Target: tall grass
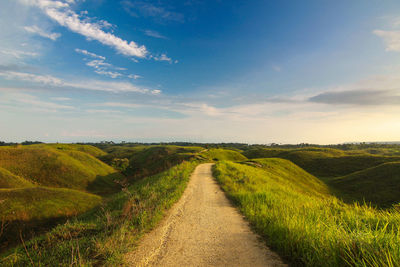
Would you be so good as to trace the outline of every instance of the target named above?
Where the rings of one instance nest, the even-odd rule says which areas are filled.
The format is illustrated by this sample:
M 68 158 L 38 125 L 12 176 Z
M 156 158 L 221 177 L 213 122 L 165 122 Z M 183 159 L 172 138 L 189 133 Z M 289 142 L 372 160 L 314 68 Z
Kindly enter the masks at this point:
M 294 179 L 289 179 L 268 170 L 231 162 L 218 162 L 214 168 L 214 176 L 231 199 L 236 203 L 258 233 L 265 238 L 268 244 L 295 265 L 320 266 L 400 266 L 400 212 L 394 208 L 387 210 L 377 210 L 366 205 L 350 205 L 342 202 L 328 193 L 320 192 L 318 188 L 311 187 L 307 190 L 304 186 L 299 190 Z M 271 161 L 265 161 L 263 166 L 279 169 L 279 163 Z M 290 170 L 286 170 L 290 177 Z
M 37 266 L 91 266 L 96 265 L 115 266 L 123 263 L 123 255 L 134 247 L 141 235 L 153 228 L 162 217 L 165 211 L 173 205 L 181 196 L 188 182 L 190 175 L 196 166 L 197 162 L 185 162 L 162 173 L 142 179 L 131 186 L 125 187 L 123 191 L 110 198 L 99 208 L 63 224 L 58 226 L 48 233 L 24 243 L 24 244 L 0 256 L 0 266 L 27 266 L 33 263 Z

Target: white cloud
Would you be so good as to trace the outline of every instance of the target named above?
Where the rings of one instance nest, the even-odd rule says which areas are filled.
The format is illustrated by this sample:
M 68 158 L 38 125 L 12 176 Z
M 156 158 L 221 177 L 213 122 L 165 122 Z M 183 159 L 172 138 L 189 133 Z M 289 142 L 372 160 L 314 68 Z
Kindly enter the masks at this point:
M 400 31 L 388 31 L 380 30 L 376 30 L 372 32 L 383 39 L 386 45 L 386 51 L 395 51 L 400 52 Z
M 28 73 L 19 72 L 11 71 L 6 71 L 4 72 L 0 72 L 0 76 L 2 76 L 8 79 L 14 80 L 14 79 L 31 82 L 40 83 L 52 86 L 61 86 L 65 83 L 60 79 L 50 75 L 39 75 Z
M 114 107 L 131 108 L 136 108 L 143 107 L 143 105 L 142 104 L 128 103 L 111 102 L 105 102 L 107 103 L 97 104 L 97 106 Z
M 43 112 L 43 111 L 48 112 L 55 112 L 61 110 L 72 110 L 76 108 L 68 105 L 63 105 L 39 99 L 38 97 L 32 95 L 21 93 L 12 93 L 10 94 L 2 95 L 0 102 L 0 104 L 7 105 L 20 109 L 20 108 L 31 109 L 37 110 Z
M 121 111 L 113 110 L 94 109 L 89 109 L 87 110 L 86 111 L 86 112 L 96 114 L 102 113 L 103 114 L 118 113 L 122 113 Z
M 168 61 L 166 62 L 172 63 L 173 62 L 171 58 L 169 58 L 166 54 L 162 54 L 159 56 L 153 56 L 152 58 L 157 61 Z M 176 61 L 175 59 L 174 63 L 178 63 L 177 59 Z
M 151 90 L 151 94 L 156 95 L 162 94 L 160 93 L 163 91 L 156 89 L 155 90 Z
M 101 91 L 112 92 L 116 93 L 123 92 L 135 92 L 145 94 L 157 95 L 162 92 L 159 90 L 151 90 L 144 88 L 139 87 L 132 84 L 128 82 L 114 82 L 94 80 L 66 81 L 50 75 L 40 75 L 28 73 L 19 72 L 11 71 L 2 71 L 0 75 L 7 79 L 27 81 L 42 84 L 47 86 L 62 87 L 68 88 L 69 87 L 81 89 Z
M 142 76 L 133 74 L 131 74 L 127 76 L 128 78 L 135 79 L 135 80 L 141 78 L 142 78 Z
M 122 76 L 124 75 L 118 72 L 116 72 L 101 70 L 95 70 L 95 73 L 106 76 L 113 78 L 114 79 Z
M 131 1 L 123 0 L 121 4 L 127 13 L 134 17 L 139 17 L 139 15 L 146 17 L 152 17 L 159 21 L 172 21 L 184 23 L 184 16 L 183 14 L 168 10 L 167 8 L 160 5 L 160 3 L 152 3 L 144 1 L 139 0 Z
M 35 25 L 33 26 L 26 26 L 24 27 L 25 31 L 29 32 L 30 33 L 36 34 L 45 38 L 46 38 L 50 39 L 54 41 L 58 39 L 61 35 L 62 34 L 57 33 L 53 33 L 47 32 L 44 30 Z
M 109 63 L 104 62 L 105 58 L 104 56 L 101 56 L 86 50 L 79 49 L 75 49 L 76 52 L 85 55 L 89 56 L 96 59 L 88 61 L 86 65 L 95 69 L 94 72 L 100 75 L 108 76 L 109 77 L 114 79 L 120 77 L 124 76 L 123 74 L 115 71 L 111 71 L 108 69 L 122 70 L 126 70 L 126 68 L 116 67 Z
M 92 60 L 88 62 L 87 61 L 86 65 L 92 67 L 96 69 L 100 69 L 108 67 L 111 67 L 112 65 L 108 63 L 106 63 L 102 60 Z
M 104 60 L 107 59 L 103 56 L 98 55 L 94 53 L 90 52 L 86 50 L 76 48 L 75 51 L 75 52 L 88 56 L 95 58 L 102 59 L 100 60 Z
M 66 97 L 65 97 L 53 97 L 50 99 L 57 101 L 68 101 L 73 99 Z
M 125 68 L 115 67 L 111 64 L 104 62 L 104 60 L 92 60 L 88 62 L 87 61 L 86 65 L 91 67 L 95 69 L 95 73 L 113 78 L 113 79 L 124 76 L 123 74 L 115 71 L 110 71 L 109 68 L 111 68 L 119 70 L 125 70 Z
M 24 51 L 20 50 L 8 49 L 0 49 L 0 53 L 6 55 L 11 56 L 17 59 L 21 59 L 25 57 L 35 57 L 39 55 L 38 53 L 34 52 Z
M 129 42 L 118 37 L 111 33 L 102 30 L 105 24 L 104 21 L 97 22 L 92 22 L 87 18 L 81 19 L 80 16 L 71 10 L 68 3 L 59 1 L 41 0 L 19 0 L 23 3 L 30 5 L 36 6 L 42 9 L 46 15 L 61 25 L 76 33 L 83 35 L 89 40 L 96 40 L 115 49 L 120 53 L 127 56 L 132 56 L 142 58 L 146 56 L 148 52 L 145 46 L 139 46 L 133 41 Z
M 159 33 L 155 31 L 151 30 L 145 30 L 145 34 L 148 36 L 160 39 L 166 39 L 168 38 Z

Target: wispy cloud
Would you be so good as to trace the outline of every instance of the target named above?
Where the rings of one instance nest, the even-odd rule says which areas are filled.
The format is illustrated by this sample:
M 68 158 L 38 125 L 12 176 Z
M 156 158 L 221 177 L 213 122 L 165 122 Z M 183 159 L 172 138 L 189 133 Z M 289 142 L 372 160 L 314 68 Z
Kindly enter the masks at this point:
M 75 107 L 68 105 L 64 105 L 44 100 L 32 95 L 23 93 L 12 93 L 10 94 L 2 95 L 0 102 L 0 104 L 12 106 L 18 109 L 21 108 L 28 109 L 32 109 L 43 112 L 56 112 L 62 110 L 74 110 Z
M 50 99 L 57 101 L 68 101 L 73 99 L 66 97 L 65 97 L 53 97 Z
M 399 52 L 400 50 L 400 28 L 399 30 L 400 22 L 400 17 L 394 17 L 396 18 L 391 18 L 389 22 L 388 23 L 388 27 L 392 29 L 390 30 L 384 30 L 378 29 L 373 31 L 374 34 L 382 38 L 384 41 L 386 45 L 386 51 L 395 51 Z
M 11 49 L 1 49 L 0 47 L 0 53 L 6 55 L 11 56 L 17 59 L 21 59 L 27 57 L 35 57 L 39 55 L 38 53 L 34 52 L 26 51 Z
M 99 59 L 103 60 L 107 59 L 103 56 L 99 55 L 96 54 L 83 49 L 79 49 L 77 48 L 76 47 L 75 52 L 88 56 L 90 56 L 90 57 Z
M 127 77 L 135 80 L 141 78 L 142 78 L 142 76 L 133 74 L 129 74 L 131 75 L 127 75 L 129 76 Z
M 400 50 L 400 31 L 388 31 L 380 30 L 376 30 L 372 32 L 379 37 L 382 37 L 386 45 L 386 50 L 389 51 L 395 51 L 399 52 Z
M 394 90 L 348 90 L 350 91 L 332 92 L 325 92 L 309 98 L 309 101 L 319 103 L 338 105 L 396 105 L 400 104 L 400 95 L 398 91 Z
M 144 94 L 157 95 L 161 93 L 159 89 L 153 90 L 136 86 L 131 83 L 127 82 L 115 82 L 92 80 L 66 81 L 56 77 L 49 75 L 40 75 L 29 73 L 18 72 L 12 71 L 0 71 L 0 76 L 6 77 L 6 79 L 26 81 L 40 84 L 52 87 L 58 87 L 73 88 L 91 90 L 110 92 L 118 93 L 121 92 L 135 92 Z
M 156 61 L 165 61 L 171 63 L 169 64 L 176 63 L 174 64 L 178 63 L 178 60 L 173 60 L 165 54 L 161 54 L 160 56 L 154 56 L 150 57 L 152 58 Z
M 50 75 L 40 75 L 28 73 L 12 71 L 2 71 L 4 72 L 0 72 L 0 76 L 2 76 L 10 80 L 18 80 L 27 81 L 31 82 L 44 84 L 52 86 L 61 86 L 65 83 L 60 79 Z
M 151 30 L 145 30 L 145 34 L 148 36 L 161 39 L 167 39 L 167 37 L 155 31 Z
M 30 32 L 28 33 L 36 34 L 42 37 L 50 39 L 54 41 L 58 39 L 58 38 L 62 35 L 58 33 L 54 33 L 48 32 L 42 29 L 35 25 L 31 26 L 26 26 L 24 27 L 25 31 Z
M 142 58 L 146 57 L 148 52 L 145 46 L 140 46 L 133 41 L 128 42 L 113 34 L 103 30 L 104 25 L 104 21 L 96 22 L 92 22 L 89 17 L 80 18 L 84 15 L 79 15 L 72 10 L 67 2 L 43 0 L 19 0 L 23 3 L 34 6 L 39 7 L 47 16 L 68 29 L 73 32 L 75 32 L 84 36 L 89 40 L 96 40 L 105 45 L 112 47 L 120 53 L 124 55 Z
M 86 63 L 86 65 L 95 69 L 94 72 L 100 75 L 108 76 L 109 77 L 114 79 L 120 77 L 124 76 L 125 75 L 121 73 L 116 71 L 115 70 L 126 70 L 126 68 L 117 67 L 105 62 L 106 57 L 95 54 L 86 50 L 79 49 L 75 49 L 76 52 L 96 59 L 91 60 Z M 109 70 L 113 68 L 114 71 Z
M 124 75 L 118 72 L 109 71 L 103 70 L 95 70 L 95 73 L 102 75 L 107 76 L 114 79 L 120 77 Z
M 165 7 L 150 1 L 130 1 L 126 0 L 121 2 L 122 5 L 126 12 L 134 17 L 144 16 L 142 17 L 151 17 L 158 21 L 171 21 L 183 23 L 184 21 L 184 15 L 180 13 L 169 10 Z

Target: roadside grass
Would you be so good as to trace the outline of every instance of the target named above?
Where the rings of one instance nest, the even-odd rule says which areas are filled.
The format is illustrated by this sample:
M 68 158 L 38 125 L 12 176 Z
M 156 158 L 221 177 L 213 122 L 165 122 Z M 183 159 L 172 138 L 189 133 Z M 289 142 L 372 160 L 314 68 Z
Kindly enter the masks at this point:
M 369 168 L 344 176 L 326 180 L 327 184 L 338 191 L 339 193 L 346 202 L 356 200 L 361 203 L 366 202 L 374 206 L 382 208 L 388 208 L 395 204 L 400 202 L 400 162 L 390 162 Z
M 172 206 L 181 196 L 186 186 L 192 172 L 198 163 L 194 162 L 184 162 L 159 174 L 139 180 L 129 187 L 124 188 L 121 192 L 110 197 L 99 207 L 70 220 L 66 223 L 59 225 L 49 232 L 33 239 L 1 255 L 0 266 L 27 266 L 33 263 L 38 266 L 51 266 L 55 263 L 59 266 L 115 266 L 124 264 L 124 255 L 136 245 L 139 238 L 146 232 L 152 229 L 163 216 L 164 212 Z
M 387 210 L 380 210 L 366 205 L 352 204 L 346 204 L 326 192 L 323 186 L 317 183 L 317 178 L 306 175 L 301 178 L 301 173 L 292 172 L 290 167 L 279 167 L 284 163 L 274 160 L 264 160 L 262 168 L 229 162 L 218 162 L 213 169 L 214 176 L 224 190 L 250 222 L 254 229 L 265 239 L 269 246 L 273 248 L 294 265 L 319 266 L 399 266 L 400 260 L 400 213 L 397 206 Z M 309 186 L 302 179 L 310 179 L 315 186 Z
M 123 176 L 111 167 L 102 162 L 89 154 L 76 150 L 64 149 L 66 150 L 58 150 L 50 146 L 44 145 L 33 145 L 31 146 L 9 147 L 0 147 L 0 167 L 5 169 L 14 174 L 23 178 L 29 182 L 39 185 L 54 187 L 62 187 L 80 190 L 86 190 L 88 189 L 92 192 L 98 193 L 104 189 L 105 183 L 108 187 L 106 191 L 117 190 L 114 180 L 123 178 Z
M 228 149 L 214 148 L 209 149 L 205 150 L 199 154 L 202 156 L 210 160 L 217 161 L 229 160 L 230 161 L 244 161 L 248 159 L 243 155 L 240 152 Z

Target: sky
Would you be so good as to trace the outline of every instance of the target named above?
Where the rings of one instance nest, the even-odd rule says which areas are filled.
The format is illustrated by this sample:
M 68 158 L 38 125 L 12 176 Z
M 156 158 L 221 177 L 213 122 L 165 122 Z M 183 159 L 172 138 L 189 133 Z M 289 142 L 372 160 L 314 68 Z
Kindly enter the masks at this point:
M 34 140 L 46 142 L 95 142 L 105 140 L 143 142 L 168 142 L 177 141 L 198 142 L 295 143 L 329 144 L 351 142 L 400 141 L 400 2 L 396 0 L 341 0 L 331 1 L 309 0 L 254 1 L 214 0 L 149 1 L 143 0 L 0 0 L 0 140 L 11 142 Z

